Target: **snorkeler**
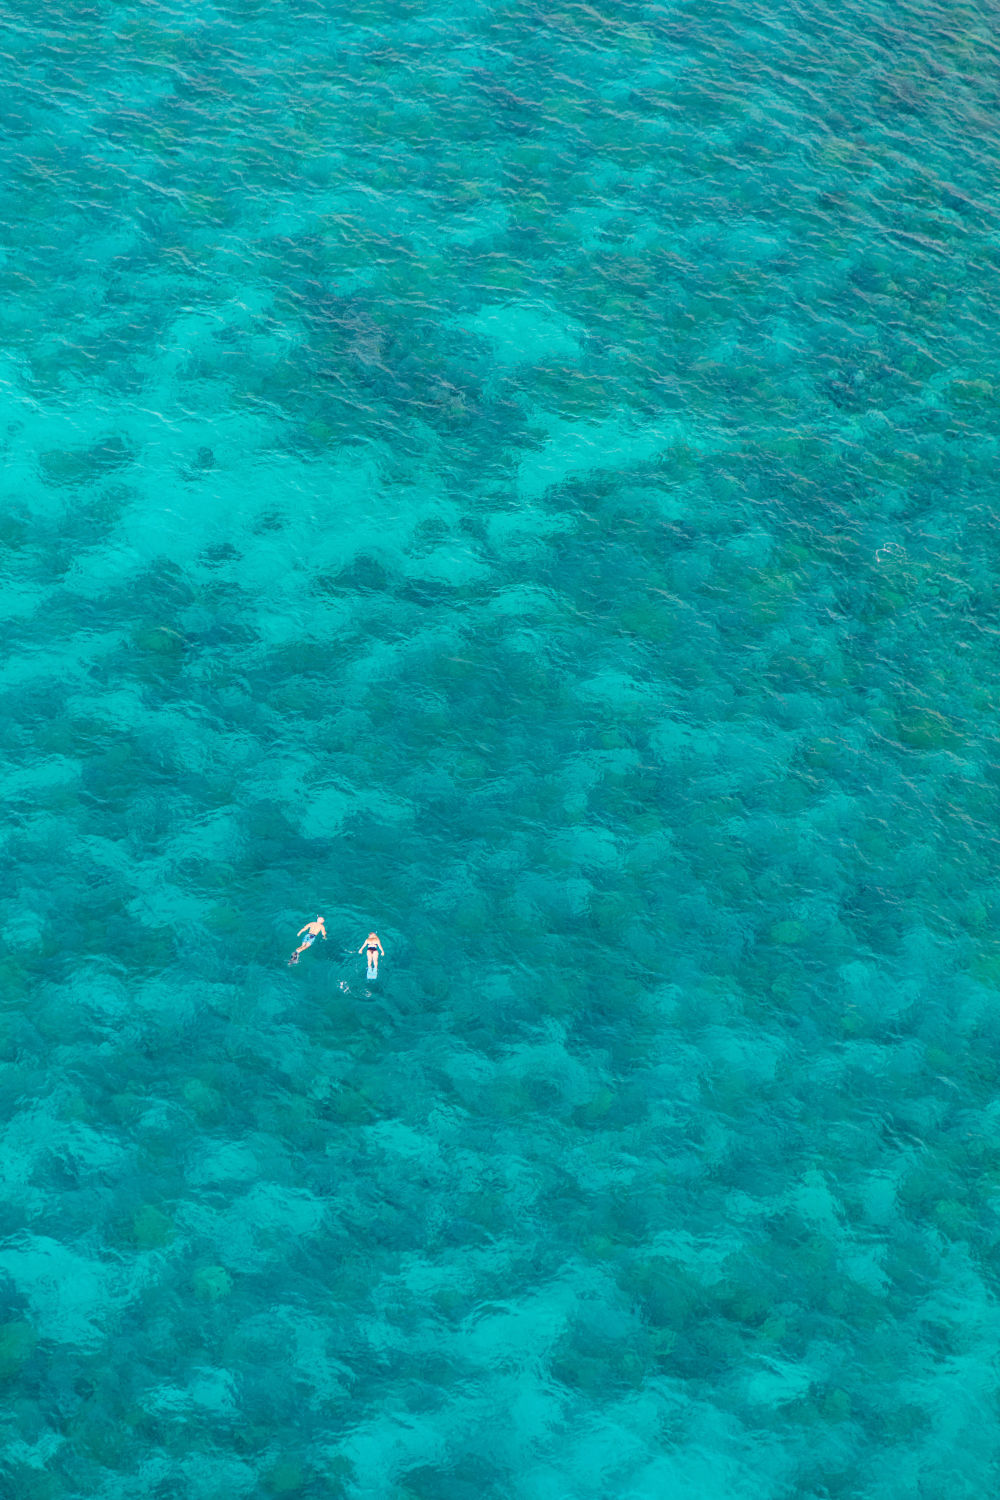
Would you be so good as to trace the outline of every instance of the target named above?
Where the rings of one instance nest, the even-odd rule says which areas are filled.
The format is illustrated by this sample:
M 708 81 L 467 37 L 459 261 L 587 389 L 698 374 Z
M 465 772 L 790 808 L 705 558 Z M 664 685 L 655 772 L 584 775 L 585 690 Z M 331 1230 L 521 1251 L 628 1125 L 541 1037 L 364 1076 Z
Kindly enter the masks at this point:
M 368 938 L 358 951 L 360 953 L 367 949 L 368 978 L 377 978 L 378 972 L 378 961 L 380 952 L 384 957 L 384 950 L 377 935 L 374 931 L 369 933 Z
M 298 963 L 300 954 L 316 940 L 317 936 L 321 936 L 325 940 L 327 935 L 324 923 L 324 918 L 317 914 L 317 918 L 300 929 L 296 936 L 300 937 L 304 933 L 308 934 L 304 940 L 293 953 L 288 961 L 290 965 Z

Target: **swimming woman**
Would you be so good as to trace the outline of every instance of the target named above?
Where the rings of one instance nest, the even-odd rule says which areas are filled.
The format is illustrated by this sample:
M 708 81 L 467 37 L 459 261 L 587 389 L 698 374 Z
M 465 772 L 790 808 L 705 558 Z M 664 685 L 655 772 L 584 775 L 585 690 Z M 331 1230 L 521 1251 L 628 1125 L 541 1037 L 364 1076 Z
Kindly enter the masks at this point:
M 383 957 L 385 952 L 375 931 L 369 933 L 365 942 L 357 952 L 361 953 L 367 949 L 368 973 L 368 978 L 377 978 L 378 972 L 378 962 L 380 952 Z
M 317 914 L 317 918 L 300 929 L 296 936 L 301 937 L 303 933 L 307 934 L 304 940 L 293 953 L 288 961 L 290 965 L 298 963 L 300 954 L 314 942 L 319 935 L 326 941 L 327 935 L 324 923 L 324 918 Z

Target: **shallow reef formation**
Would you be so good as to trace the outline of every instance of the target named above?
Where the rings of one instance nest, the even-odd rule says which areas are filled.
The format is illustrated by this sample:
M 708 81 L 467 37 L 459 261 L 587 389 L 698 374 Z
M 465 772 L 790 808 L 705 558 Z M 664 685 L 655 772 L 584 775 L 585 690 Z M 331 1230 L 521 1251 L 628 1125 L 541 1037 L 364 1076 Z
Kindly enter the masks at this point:
M 980 1498 L 995 1487 L 999 932 L 995 467 L 999 436 L 996 30 L 984 6 L 642 7 L 365 0 L 346 8 L 234 0 L 203 14 L 165 7 L 15 9 L 3 93 L 0 384 L 5 495 L 0 511 L 0 789 L 4 798 L 0 1071 L 0 1487 L 21 1499 L 488 1500 Z M 370 994 L 352 950 L 375 922 L 388 953 Z M 332 938 L 286 969 L 291 934 L 320 909 Z

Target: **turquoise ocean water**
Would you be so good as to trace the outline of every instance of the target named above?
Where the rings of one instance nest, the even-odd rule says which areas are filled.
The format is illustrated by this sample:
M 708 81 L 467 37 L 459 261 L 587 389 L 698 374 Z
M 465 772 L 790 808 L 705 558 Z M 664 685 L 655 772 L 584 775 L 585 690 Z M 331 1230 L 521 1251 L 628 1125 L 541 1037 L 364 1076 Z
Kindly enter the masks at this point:
M 0 911 L 0 1494 L 13 1500 L 981 1500 L 1000 1486 L 1000 889 L 998 847 L 1000 80 L 996 6 L 980 3 L 667 4 L 448 0 L 31 6 L 15 0 L 0 32 L 0 437 L 0 768 L 4 877 Z M 287 967 L 296 929 L 320 911 L 331 935 Z M 375 925 L 387 954 L 371 985 L 356 948 Z

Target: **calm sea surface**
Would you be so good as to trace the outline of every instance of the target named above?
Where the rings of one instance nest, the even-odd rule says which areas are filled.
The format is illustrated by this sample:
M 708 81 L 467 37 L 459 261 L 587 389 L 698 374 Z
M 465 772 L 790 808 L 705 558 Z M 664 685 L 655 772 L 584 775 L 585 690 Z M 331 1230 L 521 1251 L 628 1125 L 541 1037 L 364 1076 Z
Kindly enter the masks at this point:
M 1000 54 L 995 3 L 553 3 L 398 0 L 15 4 L 0 30 L 0 830 L 0 1494 L 17 1500 L 986 1500 L 1000 1489 L 1000 761 L 997 674 L 1000 637 Z M 296 931 L 320 912 L 330 933 L 288 967 Z M 356 950 L 374 926 L 387 953 L 371 984 Z

